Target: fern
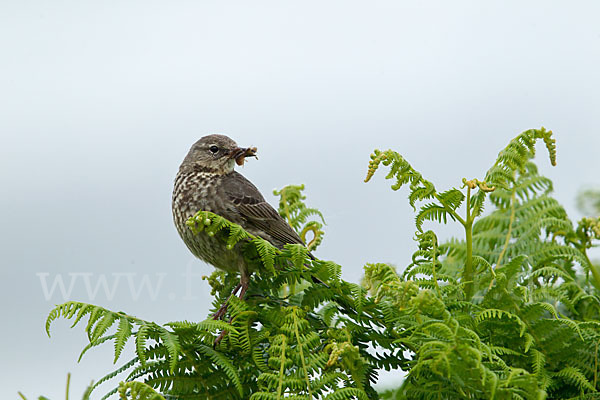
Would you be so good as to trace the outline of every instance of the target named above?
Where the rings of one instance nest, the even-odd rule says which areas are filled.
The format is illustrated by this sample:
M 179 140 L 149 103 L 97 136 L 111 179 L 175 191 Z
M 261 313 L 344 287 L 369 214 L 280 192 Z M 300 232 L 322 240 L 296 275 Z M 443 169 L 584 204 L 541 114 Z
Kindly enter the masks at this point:
M 120 397 L 124 399 L 126 398 L 130 398 L 133 400 L 165 400 L 165 398 L 158 393 L 154 391 L 151 387 L 141 382 L 127 382 L 119 384 L 118 392 Z
M 301 193 L 304 189 L 304 185 L 289 185 L 279 190 L 274 190 L 273 195 L 280 196 L 279 207 L 279 212 L 296 231 L 307 246 L 308 250 L 315 250 L 322 241 L 324 233 L 322 229 L 325 222 L 323 215 L 318 209 L 307 207 L 303 201 L 306 197 Z M 309 217 L 317 217 L 322 221 L 309 221 Z M 313 236 L 311 240 L 307 242 L 307 235 L 310 231 Z
M 498 159 L 482 180 L 463 180 L 464 200 L 455 189 L 439 193 L 433 189 L 423 190 L 434 185 L 421 183 L 422 178 L 399 156 L 392 152 L 375 152 L 369 167 L 368 180 L 380 163 L 392 166 L 388 178 L 397 177 L 393 190 L 410 181 L 409 204 L 414 207 L 415 199 L 436 200 L 422 206 L 417 215 L 417 239 L 419 248 L 413 256 L 413 261 L 400 277 L 386 264 L 373 264 L 366 268 L 365 284 L 386 308 L 384 321 L 389 330 L 401 333 L 397 343 L 414 354 L 407 377 L 400 388 L 386 393 L 386 398 L 561 398 L 598 394 L 598 355 L 591 343 L 598 343 L 600 331 L 585 321 L 599 316 L 598 297 L 591 284 L 597 284 L 595 270 L 586 253 L 596 238 L 588 220 L 581 221 L 575 229 L 559 203 L 551 197 L 552 183 L 540 175 L 531 160 L 536 140 L 544 141 L 552 164 L 556 164 L 556 148 L 550 132 L 543 129 L 523 132 L 499 153 Z M 447 223 L 453 220 L 465 227 L 465 239 L 438 244 L 434 232 L 422 232 L 425 220 Z M 495 209 L 486 216 L 481 216 L 486 199 Z M 590 271 L 593 279 L 583 281 L 578 271 Z M 465 215 L 457 213 L 466 202 Z
M 461 186 L 440 191 L 395 151 L 373 151 L 366 180 L 370 180 L 381 166 L 388 167 L 393 191 L 408 186 L 408 203 L 415 211 L 415 251 L 402 269 L 383 263 L 367 263 L 361 285 L 342 280 L 342 269 L 336 262 L 316 259 L 312 252 L 323 239 L 323 217 L 319 211 L 304 205 L 303 186 L 288 186 L 279 191 L 279 211 L 308 245 L 287 245 L 281 250 L 217 215 L 201 210 L 187 222 L 194 234 L 215 236 L 231 249 L 237 247 L 256 268 L 245 300 L 229 296 L 239 277 L 218 270 L 208 278 L 214 298 L 213 311 L 228 300 L 226 321 L 178 321 L 161 325 L 123 313 L 73 301 L 58 306 L 49 313 L 46 330 L 60 317 L 84 326 L 89 342 L 80 354 L 112 341 L 115 364 L 122 358 L 126 342 L 135 342 L 135 356 L 99 380 L 92 389 L 121 375 L 124 381 L 106 394 L 135 399 L 379 399 L 500 399 L 591 398 L 599 395 L 600 299 L 600 272 L 586 253 L 600 240 L 600 219 L 587 217 L 573 225 L 563 207 L 552 196 L 552 181 L 540 175 L 533 161 L 536 142 L 543 141 L 553 166 L 556 162 L 556 149 L 551 130 L 527 130 L 512 140 L 481 179 L 461 179 Z M 378 394 L 374 388 L 380 370 L 404 371 L 405 377 L 398 387 Z M 460 224 L 465 236 L 440 242 L 431 224 Z M 221 331 L 229 332 L 215 348 L 214 340 Z
M 119 360 L 125 344 L 130 338 L 135 341 L 136 357 L 105 376 L 95 387 L 128 371 L 125 383 L 109 392 L 140 399 L 162 394 L 166 398 L 246 398 L 251 395 L 255 398 L 268 397 L 272 378 L 281 383 L 281 395 L 345 398 L 375 396 L 373 385 L 376 376 L 372 365 L 376 359 L 368 353 L 369 334 L 364 330 L 365 320 L 377 320 L 378 316 L 370 314 L 374 304 L 366 299 L 366 292 L 361 286 L 341 281 L 341 269 L 336 263 L 314 259 L 303 246 L 289 245 L 280 251 L 269 243 L 246 232 L 240 227 L 214 214 L 199 211 L 187 224 L 199 234 L 214 234 L 232 246 L 242 244 L 245 252 L 263 266 L 262 272 L 254 275 L 246 302 L 233 297 L 229 300 L 228 315 L 230 323 L 209 319 L 199 322 L 179 321 L 161 325 L 122 313 L 115 313 L 104 308 L 82 303 L 72 302 L 57 306 L 50 314 L 47 321 L 48 333 L 53 321 L 60 317 L 74 320 L 74 326 L 87 318 L 86 330 L 90 343 L 82 352 L 106 342 L 114 342 L 115 362 Z M 217 272 L 208 279 L 216 295 L 215 309 L 227 298 L 238 277 Z M 287 356 L 285 373 L 271 369 L 274 361 Z M 325 306 L 337 314 L 335 327 L 332 318 L 323 318 L 320 308 Z M 221 329 L 229 333 L 217 348 L 213 348 L 214 339 Z M 285 296 L 283 288 L 299 284 L 297 293 Z M 329 284 L 315 283 L 309 278 L 313 274 Z M 289 346 L 282 350 L 283 337 Z M 364 311 L 364 315 L 355 313 L 356 309 Z M 336 332 L 343 332 L 343 341 Z M 340 345 L 347 351 L 338 351 Z

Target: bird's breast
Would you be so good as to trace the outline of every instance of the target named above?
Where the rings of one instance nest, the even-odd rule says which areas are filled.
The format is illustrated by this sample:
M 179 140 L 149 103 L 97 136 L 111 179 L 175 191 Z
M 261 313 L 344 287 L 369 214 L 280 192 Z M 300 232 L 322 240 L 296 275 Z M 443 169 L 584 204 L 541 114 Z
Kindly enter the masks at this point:
M 221 214 L 223 210 L 223 200 L 219 200 L 218 191 L 222 176 L 195 171 L 186 173 L 179 172 L 175 180 L 172 202 L 172 208 L 174 221 L 179 234 L 187 246 L 195 256 L 221 269 L 234 272 L 238 271 L 240 265 L 246 264 L 237 246 L 233 251 L 226 247 L 226 243 L 216 237 L 212 237 L 203 232 L 196 235 L 187 227 L 186 221 L 200 210 Z
M 173 192 L 172 203 L 173 216 L 177 227 L 181 234 L 183 229 L 187 229 L 184 223 L 197 212 L 201 210 L 215 212 L 215 197 L 220 177 L 206 172 L 191 171 L 187 173 L 180 172 L 176 178 Z

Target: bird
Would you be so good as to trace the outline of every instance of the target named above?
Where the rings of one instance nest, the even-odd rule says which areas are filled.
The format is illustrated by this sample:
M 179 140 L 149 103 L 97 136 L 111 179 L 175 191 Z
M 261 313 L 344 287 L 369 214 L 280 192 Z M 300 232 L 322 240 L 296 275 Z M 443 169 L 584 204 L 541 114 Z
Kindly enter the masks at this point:
M 209 211 L 239 225 L 252 235 L 263 238 L 280 249 L 286 244 L 304 244 L 300 237 L 278 212 L 267 202 L 255 185 L 234 169 L 236 165 L 243 165 L 246 157 L 256 157 L 257 147 L 239 147 L 235 141 L 224 135 L 212 134 L 201 138 L 193 144 L 180 166 L 175 179 L 172 200 L 172 211 L 175 225 L 181 238 L 188 248 L 196 257 L 217 268 L 229 272 L 239 273 L 240 281 L 229 297 L 240 291 L 239 298 L 243 298 L 249 286 L 251 274 L 255 265 L 244 258 L 240 242 L 230 250 L 224 241 L 216 236 L 210 236 L 204 232 L 199 232 L 196 236 L 186 224 L 187 220 L 199 211 Z M 214 320 L 221 318 L 226 314 L 227 302 L 213 315 Z

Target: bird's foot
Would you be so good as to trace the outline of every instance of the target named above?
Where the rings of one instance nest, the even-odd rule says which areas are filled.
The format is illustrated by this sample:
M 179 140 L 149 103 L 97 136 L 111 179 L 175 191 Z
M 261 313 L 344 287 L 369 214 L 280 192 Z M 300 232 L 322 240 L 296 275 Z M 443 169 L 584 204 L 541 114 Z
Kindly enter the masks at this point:
M 233 296 L 236 295 L 239 289 L 242 288 L 242 284 L 240 282 L 233 290 L 229 297 L 213 315 L 213 320 L 217 320 L 221 319 L 225 316 L 228 306 L 229 299 Z
M 214 313 L 212 317 L 213 320 L 219 320 L 223 318 L 223 317 L 226 313 L 228 306 L 226 301 L 225 303 L 223 303 L 217 312 Z
M 249 285 L 249 282 L 245 281 L 242 281 L 239 285 L 241 289 L 239 296 L 240 299 L 243 300 L 245 294 L 248 289 Z
M 239 296 L 242 300 L 249 286 L 249 282 L 243 278 L 242 281 L 236 286 L 226 302 L 222 305 L 220 309 L 213 315 L 213 319 L 217 320 L 222 318 L 225 314 L 227 310 L 227 305 L 230 298 L 237 293 L 237 291 L 241 289 Z M 223 330 L 215 340 L 214 347 L 217 347 L 224 337 L 228 334 L 228 330 Z M 229 321 L 231 324 L 232 318 Z
M 221 341 L 228 333 L 228 331 L 227 330 L 223 330 L 215 340 L 214 343 L 213 347 L 216 348 Z

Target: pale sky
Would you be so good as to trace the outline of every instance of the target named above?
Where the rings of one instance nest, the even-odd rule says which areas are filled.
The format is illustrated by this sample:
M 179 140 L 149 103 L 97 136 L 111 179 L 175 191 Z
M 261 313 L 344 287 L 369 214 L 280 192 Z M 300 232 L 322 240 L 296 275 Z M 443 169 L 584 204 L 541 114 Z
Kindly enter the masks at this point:
M 440 189 L 460 185 L 461 178 L 481 178 L 508 141 L 523 130 L 543 126 L 556 132 L 559 165 L 553 169 L 539 146 L 541 171 L 554 180 L 558 198 L 576 220 L 575 195 L 584 186 L 598 184 L 600 93 L 600 4 L 596 1 L 296 1 L 180 1 L 23 1 L 0 4 L 0 180 L 3 190 L 0 200 L 0 300 L 4 330 L 0 331 L 1 398 L 15 398 L 18 389 L 32 399 L 40 395 L 62 399 L 67 371 L 73 372 L 71 397 L 79 399 L 85 385 L 113 369 L 111 344 L 90 351 L 79 365 L 75 360 L 87 342 L 82 325 L 71 330 L 64 319 L 54 323 L 52 340 L 46 337 L 43 325 L 51 306 L 64 301 L 59 290 L 44 294 L 43 279 L 49 284 L 58 276 L 74 284 L 68 299 L 94 303 L 158 322 L 205 319 L 210 301 L 207 284 L 195 276 L 187 287 L 182 273 L 209 274 L 213 268 L 194 259 L 179 238 L 172 223 L 170 203 L 173 178 L 191 143 L 208 133 L 225 133 L 244 146 L 258 146 L 259 161 L 250 159 L 241 171 L 276 205 L 272 190 L 288 184 L 305 183 L 308 204 L 320 209 L 326 217 L 326 237 L 316 256 L 341 263 L 345 280 L 359 281 L 365 262 L 391 262 L 404 269 L 415 249 L 413 214 L 406 201 L 407 191 L 392 192 L 380 173 L 368 185 L 363 182 L 372 148 L 395 148 Z M 154 297 L 144 290 L 132 297 L 128 279 L 140 280 L 145 275 L 151 284 L 162 284 Z M 100 291 L 91 299 L 85 280 L 93 287 L 103 277 L 116 284 L 114 294 Z M 393 384 L 400 374 L 385 374 L 381 384 Z M 96 392 L 97 398 L 112 387 L 104 385 Z M 442 235 L 452 234 L 457 229 L 443 229 Z

